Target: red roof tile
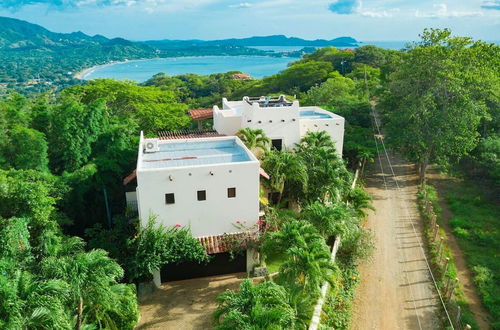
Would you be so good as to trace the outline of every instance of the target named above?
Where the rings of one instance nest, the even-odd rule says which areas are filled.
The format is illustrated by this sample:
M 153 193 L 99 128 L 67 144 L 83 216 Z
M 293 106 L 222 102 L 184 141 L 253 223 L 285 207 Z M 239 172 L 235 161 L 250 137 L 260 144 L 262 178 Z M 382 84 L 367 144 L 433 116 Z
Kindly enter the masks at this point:
M 209 119 L 213 118 L 213 109 L 211 108 L 201 108 L 199 109 L 192 109 L 187 111 L 187 113 L 191 116 L 193 120 L 198 120 Z

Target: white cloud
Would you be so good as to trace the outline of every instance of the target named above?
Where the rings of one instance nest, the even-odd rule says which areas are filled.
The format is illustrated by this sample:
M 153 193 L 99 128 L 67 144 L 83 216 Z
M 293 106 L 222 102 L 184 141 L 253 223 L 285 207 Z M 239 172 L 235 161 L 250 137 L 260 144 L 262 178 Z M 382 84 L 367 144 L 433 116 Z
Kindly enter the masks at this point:
M 483 16 L 483 13 L 479 11 L 461 11 L 449 10 L 447 5 L 443 3 L 439 4 L 434 4 L 433 6 L 435 10 L 428 12 L 422 12 L 418 10 L 415 11 L 415 17 L 422 18 L 455 18 L 472 17 Z
M 242 3 L 229 5 L 230 8 L 248 8 L 252 6 L 253 5 L 247 2 L 244 2 Z

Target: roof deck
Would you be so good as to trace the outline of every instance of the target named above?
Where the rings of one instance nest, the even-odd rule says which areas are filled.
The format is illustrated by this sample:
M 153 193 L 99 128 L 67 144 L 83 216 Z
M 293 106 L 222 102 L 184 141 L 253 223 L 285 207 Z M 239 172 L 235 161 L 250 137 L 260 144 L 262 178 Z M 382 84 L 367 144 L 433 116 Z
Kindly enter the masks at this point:
M 159 140 L 158 143 L 159 150 L 155 152 L 147 153 L 142 150 L 139 158 L 138 169 L 153 169 L 168 168 L 185 167 L 221 164 L 256 161 L 255 157 L 244 146 L 239 139 L 232 137 L 213 137 L 211 138 L 198 138 L 186 140 Z M 146 142 L 156 139 L 145 139 Z

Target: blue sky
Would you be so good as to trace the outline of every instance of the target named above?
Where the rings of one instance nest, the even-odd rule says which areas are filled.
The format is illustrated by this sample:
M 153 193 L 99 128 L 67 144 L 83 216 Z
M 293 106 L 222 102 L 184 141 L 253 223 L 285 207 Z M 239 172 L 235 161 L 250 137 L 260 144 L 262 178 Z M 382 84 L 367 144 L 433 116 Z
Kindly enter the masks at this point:
M 420 32 L 426 27 L 450 28 L 458 35 L 464 35 L 485 40 L 500 40 L 500 0 L 452 0 L 448 1 L 410 0 L 270 0 L 242 0 L 238 1 L 218 0 L 0 0 L 0 16 L 6 16 L 27 20 L 57 32 L 67 32 L 82 31 L 88 34 L 102 34 L 108 37 L 122 37 L 135 40 L 160 39 L 213 39 L 259 35 L 282 34 L 310 39 L 323 38 L 329 39 L 340 36 L 351 36 L 361 41 L 378 40 L 416 40 Z

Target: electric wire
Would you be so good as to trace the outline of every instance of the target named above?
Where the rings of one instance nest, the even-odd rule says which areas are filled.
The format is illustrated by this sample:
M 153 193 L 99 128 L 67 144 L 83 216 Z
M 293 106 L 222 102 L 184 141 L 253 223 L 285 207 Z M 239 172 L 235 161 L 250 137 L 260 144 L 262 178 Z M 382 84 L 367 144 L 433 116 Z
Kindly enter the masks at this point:
M 452 329 L 455 329 L 453 323 L 446 307 L 446 305 L 441 294 L 438 286 L 426 256 L 425 251 L 414 226 L 413 221 L 410 221 L 411 225 L 419 246 L 423 255 L 426 265 L 435 287 L 448 320 Z M 381 138 L 381 143 L 390 169 L 392 174 L 393 181 L 395 182 L 397 190 L 401 193 L 401 190 L 388 154 L 383 138 Z M 379 124 L 375 115 L 374 109 L 372 106 L 372 114 L 375 126 L 377 130 L 378 135 L 382 137 Z M 404 208 L 409 220 L 412 218 L 409 213 L 407 204 L 404 201 Z

